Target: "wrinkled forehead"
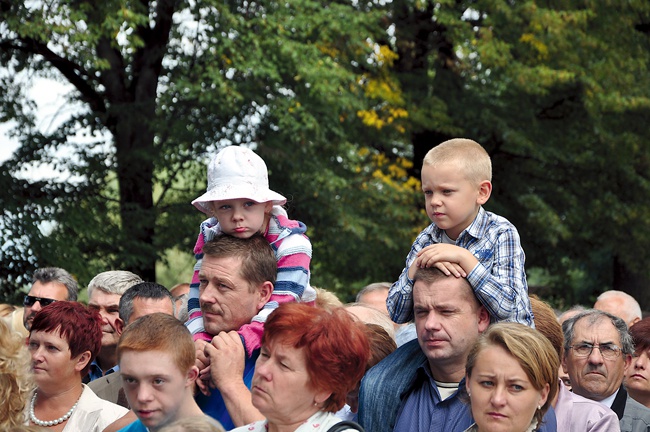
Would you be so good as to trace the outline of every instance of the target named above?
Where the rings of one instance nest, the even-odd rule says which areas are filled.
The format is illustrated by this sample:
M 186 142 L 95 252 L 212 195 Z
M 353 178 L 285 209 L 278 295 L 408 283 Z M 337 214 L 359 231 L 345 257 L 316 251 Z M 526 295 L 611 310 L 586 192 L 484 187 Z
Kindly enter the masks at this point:
M 574 328 L 574 343 L 580 342 L 601 343 L 611 343 L 620 345 L 621 341 L 619 332 L 608 317 L 603 316 L 595 319 L 590 319 L 590 317 L 584 317 L 576 322 Z

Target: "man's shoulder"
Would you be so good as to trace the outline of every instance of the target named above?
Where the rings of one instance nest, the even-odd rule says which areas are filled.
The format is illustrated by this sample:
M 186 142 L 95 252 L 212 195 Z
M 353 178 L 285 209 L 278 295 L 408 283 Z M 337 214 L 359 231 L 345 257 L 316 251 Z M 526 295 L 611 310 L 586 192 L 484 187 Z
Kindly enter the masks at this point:
M 400 346 L 371 369 L 380 370 L 387 367 L 391 367 L 392 365 L 399 364 L 401 369 L 408 369 L 415 370 L 426 362 L 426 357 L 420 347 L 417 338 L 407 342 Z
M 120 371 L 116 371 L 116 372 L 100 377 L 88 383 L 87 386 L 93 390 L 97 394 L 98 390 L 101 390 L 115 386 L 121 387 L 121 376 Z
M 371 391 L 373 391 L 378 388 L 392 388 L 401 390 L 398 395 L 410 389 L 412 383 L 415 379 L 418 368 L 426 364 L 426 357 L 420 347 L 417 339 L 408 342 L 398 348 L 377 364 L 367 371 L 363 378 L 362 384 Z

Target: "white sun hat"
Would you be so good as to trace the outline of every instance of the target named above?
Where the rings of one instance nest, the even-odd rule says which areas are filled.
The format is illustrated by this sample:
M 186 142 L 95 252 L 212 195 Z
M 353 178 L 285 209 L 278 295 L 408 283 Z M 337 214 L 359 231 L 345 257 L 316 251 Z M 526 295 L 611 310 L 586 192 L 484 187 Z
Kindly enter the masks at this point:
M 248 148 L 239 146 L 228 146 L 218 152 L 208 165 L 208 181 L 207 192 L 191 202 L 201 212 L 212 215 L 208 202 L 235 199 L 249 199 L 259 203 L 271 202 L 275 205 L 283 205 L 287 202 L 285 197 L 269 189 L 267 165 L 258 155 Z

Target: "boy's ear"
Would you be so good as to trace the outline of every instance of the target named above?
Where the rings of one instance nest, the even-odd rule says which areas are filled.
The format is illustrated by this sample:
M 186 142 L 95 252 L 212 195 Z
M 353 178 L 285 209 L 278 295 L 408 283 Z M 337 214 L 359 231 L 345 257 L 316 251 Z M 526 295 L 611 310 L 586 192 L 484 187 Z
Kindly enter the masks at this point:
M 490 181 L 486 180 L 483 180 L 479 185 L 479 187 L 477 199 L 477 204 L 482 205 L 486 203 L 490 197 L 492 189 L 492 185 Z
M 186 386 L 193 386 L 196 381 L 197 380 L 199 375 L 199 371 L 198 367 L 194 365 L 190 369 L 187 373 L 186 378 Z

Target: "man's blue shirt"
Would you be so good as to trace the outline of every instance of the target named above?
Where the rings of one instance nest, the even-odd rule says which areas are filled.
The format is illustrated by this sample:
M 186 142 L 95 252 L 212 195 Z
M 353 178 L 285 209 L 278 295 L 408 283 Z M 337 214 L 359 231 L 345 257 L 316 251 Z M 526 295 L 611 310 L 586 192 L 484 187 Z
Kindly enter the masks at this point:
M 87 383 L 104 376 L 119 371 L 119 364 L 109 369 L 104 373 L 102 369 L 97 362 L 96 359 L 91 362 L 88 374 L 83 382 Z

